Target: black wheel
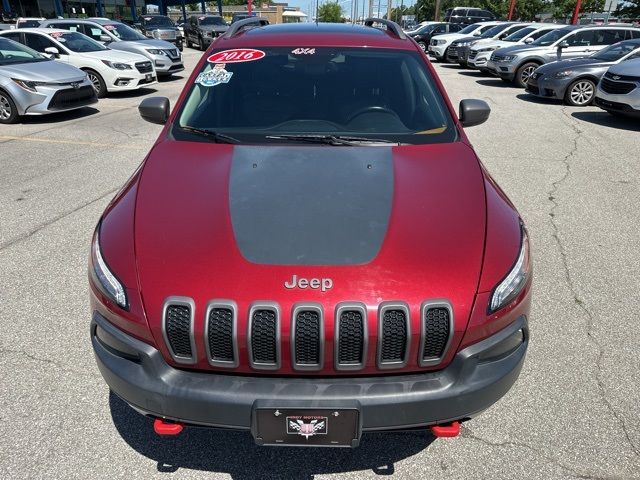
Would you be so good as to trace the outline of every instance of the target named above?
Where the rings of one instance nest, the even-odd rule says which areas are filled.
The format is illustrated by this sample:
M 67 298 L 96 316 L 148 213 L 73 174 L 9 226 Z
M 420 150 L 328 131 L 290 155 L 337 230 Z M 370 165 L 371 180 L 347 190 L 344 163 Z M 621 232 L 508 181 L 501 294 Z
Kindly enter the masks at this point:
M 565 93 L 565 102 L 570 105 L 575 106 L 586 106 L 591 104 L 594 100 L 596 87 L 595 83 L 589 79 L 578 79 L 570 84 Z
M 192 48 L 193 46 L 192 42 L 190 40 L 188 35 L 186 35 L 186 40 L 185 38 L 186 44 L 186 45 L 188 48 Z
M 98 73 L 93 70 L 87 69 L 85 71 L 95 91 L 98 98 L 102 98 L 106 96 L 107 90 L 106 85 L 102 77 Z
M 532 62 L 527 62 L 520 66 L 517 71 L 515 77 L 514 81 L 516 85 L 522 88 L 525 88 L 529 79 L 533 73 L 539 66 L 539 64 Z
M 426 52 L 427 52 L 427 44 L 423 41 L 419 41 L 418 44 L 423 51 Z
M 10 96 L 6 93 L 0 89 L 0 123 L 5 124 L 11 124 L 16 123 L 19 119 L 19 117 L 16 106 L 14 102 Z
M 201 51 L 205 51 L 206 50 L 202 36 L 199 36 L 199 48 Z

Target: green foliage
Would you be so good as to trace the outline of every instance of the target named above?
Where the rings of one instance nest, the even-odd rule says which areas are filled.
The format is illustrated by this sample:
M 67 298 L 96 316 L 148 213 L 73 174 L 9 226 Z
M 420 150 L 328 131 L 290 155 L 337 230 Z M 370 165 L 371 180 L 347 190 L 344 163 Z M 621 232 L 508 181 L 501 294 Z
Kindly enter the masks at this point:
M 575 0 L 553 0 L 553 14 L 556 19 L 563 19 L 570 18 L 575 9 L 577 1 Z M 582 0 L 581 7 L 581 13 L 603 12 L 605 0 Z
M 321 5 L 318 9 L 318 22 L 326 22 L 339 23 L 343 21 L 342 14 L 342 9 L 338 3 L 326 3 Z
M 627 0 L 624 4 L 620 4 L 617 9 L 615 13 L 616 15 L 620 15 L 626 18 L 640 18 L 640 0 Z
M 394 22 L 400 23 L 403 15 L 415 15 L 415 10 L 414 6 L 405 6 L 403 5 L 396 8 L 392 8 L 391 16 L 391 20 L 396 21 Z M 386 18 L 386 13 L 383 17 Z
M 573 1 L 575 7 L 575 0 L 517 0 L 513 18 L 515 20 L 534 20 L 536 15 L 553 9 L 551 3 L 569 2 Z M 466 0 L 463 4 L 468 7 L 482 8 L 491 11 L 499 18 L 506 18 L 509 12 L 510 0 Z M 434 20 L 435 10 L 435 0 L 418 0 L 415 6 L 416 10 L 417 21 Z M 441 0 L 439 20 L 443 20 L 446 10 L 458 6 L 461 2 L 454 0 Z M 604 1 L 602 0 L 583 0 L 587 2 Z

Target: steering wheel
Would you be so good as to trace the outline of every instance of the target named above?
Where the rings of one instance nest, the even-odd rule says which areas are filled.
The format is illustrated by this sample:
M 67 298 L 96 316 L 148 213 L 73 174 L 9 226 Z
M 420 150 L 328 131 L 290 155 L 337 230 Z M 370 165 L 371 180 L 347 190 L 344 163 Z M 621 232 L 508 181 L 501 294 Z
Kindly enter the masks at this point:
M 355 112 L 347 121 L 347 123 L 351 123 L 356 117 L 369 113 L 382 113 L 391 115 L 397 118 L 399 118 L 396 112 L 392 110 L 385 107 L 379 106 L 368 106 L 370 107 L 365 107 Z

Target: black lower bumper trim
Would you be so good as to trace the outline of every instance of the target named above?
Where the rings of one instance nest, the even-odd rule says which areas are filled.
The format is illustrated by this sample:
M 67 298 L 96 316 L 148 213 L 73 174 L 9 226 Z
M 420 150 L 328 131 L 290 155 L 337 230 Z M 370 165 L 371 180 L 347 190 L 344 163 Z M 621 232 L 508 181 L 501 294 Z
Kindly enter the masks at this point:
M 376 377 L 299 378 L 243 376 L 179 370 L 168 365 L 158 350 L 122 332 L 95 312 L 91 324 L 91 339 L 99 370 L 114 393 L 142 413 L 197 425 L 250 430 L 255 405 L 282 408 L 336 408 L 346 403 L 359 405 L 362 431 L 403 429 L 436 424 L 471 417 L 491 406 L 507 392 L 516 380 L 523 364 L 528 343 L 527 320 L 522 316 L 502 331 L 457 353 L 451 364 L 441 371 Z M 95 335 L 98 327 L 109 335 L 108 346 Z M 127 355 L 120 356 L 113 340 L 127 347 Z M 502 347 L 519 335 L 522 339 L 507 351 Z M 496 357 L 491 352 L 501 352 Z

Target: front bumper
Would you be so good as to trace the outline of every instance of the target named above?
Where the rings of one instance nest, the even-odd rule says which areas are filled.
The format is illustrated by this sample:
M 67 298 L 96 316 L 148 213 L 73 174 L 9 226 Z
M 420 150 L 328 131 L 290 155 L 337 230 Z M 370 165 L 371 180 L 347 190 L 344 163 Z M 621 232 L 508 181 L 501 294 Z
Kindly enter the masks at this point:
M 530 78 L 525 90 L 531 94 L 543 98 L 563 99 L 567 88 L 573 79 L 565 77 L 561 78 L 546 77 L 542 76 L 537 78 Z
M 488 69 L 488 63 L 491 53 L 492 52 L 478 52 L 474 55 L 472 52 L 468 59 L 468 65 L 475 68 L 482 69 Z
M 40 115 L 74 110 L 88 106 L 97 103 L 98 99 L 94 95 L 90 97 L 74 98 L 74 93 L 78 91 L 69 84 L 68 85 L 52 86 L 38 86 L 36 92 L 29 92 L 17 86 L 10 88 L 8 93 L 11 95 L 15 103 L 19 115 Z M 90 87 L 91 85 L 87 80 L 83 80 L 77 83 L 81 87 Z M 59 95 L 63 95 L 66 93 L 67 99 L 61 103 Z
M 447 45 L 433 45 L 429 44 L 428 50 L 429 54 L 433 56 L 437 59 L 439 60 L 443 59 L 446 51 Z
M 640 117 L 640 86 L 628 94 L 612 94 L 605 92 L 598 86 L 594 102 L 595 105 L 607 111 L 616 112 L 635 117 Z
M 148 54 L 147 56 L 151 59 L 154 64 L 155 70 L 158 75 L 169 75 L 184 70 L 183 59 L 182 54 L 178 52 L 177 56 L 172 58 L 171 56 L 167 55 L 154 55 Z
M 141 413 L 196 425 L 250 430 L 256 406 L 312 408 L 335 408 L 346 403 L 356 405 L 360 413 L 363 431 L 390 430 L 425 426 L 469 418 L 488 408 L 503 396 L 517 379 L 524 361 L 529 336 L 526 317 L 521 316 L 509 326 L 490 337 L 459 351 L 449 366 L 440 371 L 416 374 L 344 378 L 287 378 L 268 376 L 245 376 L 196 372 L 176 369 L 167 364 L 157 349 L 126 334 L 112 325 L 95 311 L 91 324 L 91 339 L 99 370 L 112 391 Z

